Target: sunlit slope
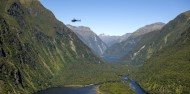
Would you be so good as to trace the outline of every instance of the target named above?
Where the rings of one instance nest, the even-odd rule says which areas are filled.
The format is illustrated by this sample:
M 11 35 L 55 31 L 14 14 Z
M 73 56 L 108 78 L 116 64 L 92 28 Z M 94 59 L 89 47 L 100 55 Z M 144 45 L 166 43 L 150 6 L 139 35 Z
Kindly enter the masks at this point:
M 168 94 L 189 94 L 190 92 L 190 39 L 190 11 L 181 14 L 171 21 L 161 30 L 156 34 L 152 34 L 153 38 L 146 42 L 148 42 L 148 43 L 141 41 L 141 42 L 146 44 L 140 44 L 139 42 L 139 50 L 142 45 L 146 45 L 139 53 L 134 60 L 136 60 L 134 63 L 142 62 L 142 61 L 139 60 L 144 60 L 142 67 L 133 75 L 134 79 L 138 81 L 143 88 L 147 91 L 154 94 L 161 94 L 159 93 Z M 152 53 L 150 57 L 148 59 L 147 57 L 150 50 L 151 49 L 152 49 Z M 132 62 L 130 63 L 133 63 L 133 59 Z M 146 39 L 148 38 L 143 38 Z

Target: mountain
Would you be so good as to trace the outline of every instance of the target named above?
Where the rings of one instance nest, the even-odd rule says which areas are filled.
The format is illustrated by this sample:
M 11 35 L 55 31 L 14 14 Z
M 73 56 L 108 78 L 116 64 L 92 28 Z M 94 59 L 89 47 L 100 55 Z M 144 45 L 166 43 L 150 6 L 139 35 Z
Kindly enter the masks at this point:
M 134 32 L 131 36 L 131 37 L 135 38 L 133 37 L 137 37 L 148 33 L 156 30 L 160 30 L 165 24 L 166 23 L 158 22 L 156 23 L 155 23 L 148 25 L 145 26 L 140 28 Z
M 45 89 L 49 87 L 53 87 L 67 85 L 85 85 L 87 84 L 103 82 L 107 80 L 112 80 L 116 78 L 104 65 L 103 61 L 99 58 L 78 38 L 74 32 L 73 32 L 66 26 L 61 22 L 57 20 L 53 14 L 48 10 L 42 6 L 38 0 L 1 0 L 0 3 L 0 94 L 31 94 L 39 90 Z
M 156 37 L 158 37 L 160 33 L 160 30 L 155 30 L 155 31 L 148 33 L 140 37 L 141 39 L 137 41 L 136 42 L 132 48 L 131 48 L 130 52 L 127 53 L 129 54 L 124 55 L 122 59 L 122 61 L 130 62 L 130 63 L 134 65 L 136 64 L 139 65 L 137 64 L 142 64 L 146 62 L 146 60 L 150 58 L 153 54 L 154 52 L 155 54 L 154 50 L 155 52 L 157 48 L 152 48 L 153 45 L 155 45 Z M 139 38 L 138 36 L 137 38 Z
M 136 73 L 131 74 L 134 80 L 138 81 L 143 88 L 151 94 L 189 94 L 190 92 L 190 69 L 189 71 L 190 65 L 190 14 L 190 10 L 179 15 L 173 20 L 171 21 L 167 24 L 160 30 L 154 31 L 156 32 L 151 32 L 143 36 L 139 42 L 136 45 L 133 50 L 131 50 L 130 54 L 126 55 L 124 59 L 126 61 L 130 62 L 131 64 L 140 65 L 140 67 Z
M 159 30 L 166 24 L 159 22 L 158 23 L 154 23 L 149 25 L 144 26 L 137 30 L 133 33 L 125 40 L 118 43 L 116 43 L 110 47 L 105 51 L 104 56 L 114 57 L 118 58 L 122 58 L 126 55 L 135 47 L 136 43 L 141 40 L 142 36 L 146 34 L 154 31 Z
M 119 38 L 118 44 L 120 42 L 122 42 L 126 40 L 130 37 L 132 33 L 127 33 L 123 35 Z
M 96 53 L 97 55 L 102 56 L 104 52 L 107 48 L 107 45 L 93 32 L 89 27 L 81 26 L 77 27 L 75 26 L 67 25 L 67 27 L 69 27 L 74 33 L 75 31 L 75 33 L 88 47 L 92 49 L 92 51 Z
M 132 33 L 127 33 L 121 36 L 113 36 L 102 34 L 99 35 L 100 39 L 105 43 L 107 43 L 105 44 L 109 46 L 108 47 L 112 46 L 113 44 L 121 42 L 125 40 L 127 40 L 127 39 L 131 34 Z
M 109 47 L 114 44 L 117 43 L 120 37 L 121 36 L 112 36 L 103 34 L 99 34 L 101 35 L 98 35 L 101 40 Z

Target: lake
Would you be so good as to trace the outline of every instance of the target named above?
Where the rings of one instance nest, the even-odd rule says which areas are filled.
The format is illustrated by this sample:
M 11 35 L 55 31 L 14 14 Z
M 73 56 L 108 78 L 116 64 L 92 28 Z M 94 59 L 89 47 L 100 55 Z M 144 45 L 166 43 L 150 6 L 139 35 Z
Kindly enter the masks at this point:
M 97 94 L 96 89 L 97 85 L 90 85 L 92 86 L 80 87 L 60 87 L 50 88 L 46 90 L 41 91 L 34 94 Z
M 99 85 L 90 85 L 92 86 L 80 87 L 58 87 L 50 88 L 46 90 L 41 91 L 34 94 L 98 94 L 96 90 L 96 87 Z M 123 77 L 122 78 L 122 79 L 130 83 L 130 87 L 138 94 L 146 94 L 146 92 L 141 88 L 139 84 L 134 81 L 130 79 L 126 76 L 125 76 Z

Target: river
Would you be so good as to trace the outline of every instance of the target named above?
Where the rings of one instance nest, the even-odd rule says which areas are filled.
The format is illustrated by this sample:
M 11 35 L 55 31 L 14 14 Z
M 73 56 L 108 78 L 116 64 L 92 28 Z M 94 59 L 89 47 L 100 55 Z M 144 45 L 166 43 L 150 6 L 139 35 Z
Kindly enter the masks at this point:
M 60 87 L 50 88 L 46 90 L 41 91 L 34 94 L 98 94 L 97 90 L 96 92 L 96 87 L 99 85 L 90 85 L 92 86 L 80 87 Z M 130 83 L 130 87 L 138 94 L 146 94 L 144 90 L 141 88 L 139 84 L 134 81 L 130 79 L 126 76 L 124 77 L 122 77 L 122 79 Z
M 139 84 L 134 81 L 130 79 L 126 76 L 122 78 L 124 79 L 124 80 L 130 83 L 130 87 L 138 94 L 146 94 L 146 92 L 141 88 Z

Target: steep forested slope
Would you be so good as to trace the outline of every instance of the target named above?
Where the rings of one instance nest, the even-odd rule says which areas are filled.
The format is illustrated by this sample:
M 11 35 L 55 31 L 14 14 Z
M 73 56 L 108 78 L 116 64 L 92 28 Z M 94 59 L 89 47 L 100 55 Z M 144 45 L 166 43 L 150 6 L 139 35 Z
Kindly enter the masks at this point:
M 110 79 L 114 79 L 113 75 L 110 75 L 111 72 L 108 70 L 104 71 L 105 67 L 102 65 L 102 61 L 94 55 L 88 47 L 84 45 L 73 32 L 62 23 L 55 19 L 54 15 L 48 10 L 43 7 L 38 0 L 1 0 L 0 3 L 0 93 L 21 94 L 25 94 L 33 92 L 49 87 L 59 85 L 70 84 L 86 84 L 95 83 L 108 80 Z M 100 78 L 92 79 L 95 77 L 105 77 L 104 79 Z M 85 71 L 80 69 L 86 69 Z
M 181 14 L 164 26 L 163 29 L 154 34 L 150 34 L 146 36 L 146 38 L 139 43 L 140 46 L 136 48 L 141 49 L 139 48 L 143 45 L 147 45 L 142 50 L 138 52 L 140 54 L 135 57 L 137 58 L 135 62 L 141 62 L 143 57 L 144 63 L 140 68 L 132 77 L 139 82 L 142 87 L 147 91 L 154 94 L 189 94 L 190 92 L 190 39 L 190 11 Z M 151 39 L 148 39 L 147 36 L 151 36 L 153 37 L 148 37 Z M 147 54 L 150 53 L 150 48 L 151 50 L 151 55 Z M 145 41 L 146 39 L 150 40 L 146 42 Z M 147 56 L 150 56 L 148 59 Z M 140 56 L 141 58 L 140 60 L 139 58 Z

